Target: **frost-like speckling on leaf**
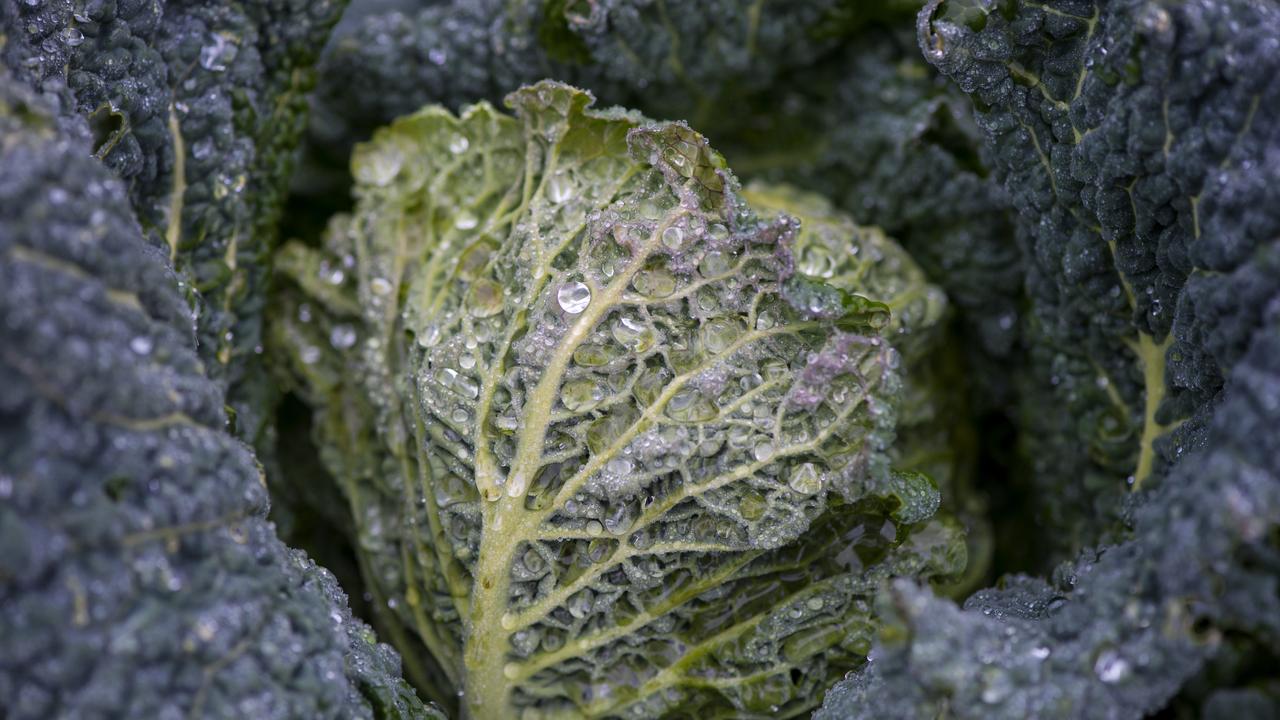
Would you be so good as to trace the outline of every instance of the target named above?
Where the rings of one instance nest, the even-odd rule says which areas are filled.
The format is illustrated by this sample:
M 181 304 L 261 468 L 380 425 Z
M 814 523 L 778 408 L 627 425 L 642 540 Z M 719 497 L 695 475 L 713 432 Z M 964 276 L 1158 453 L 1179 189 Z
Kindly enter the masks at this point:
M 508 95 L 514 118 L 482 103 L 455 115 L 435 106 L 396 121 L 353 155 L 357 208 L 331 225 L 322 252 L 291 245 L 280 262 L 296 289 L 283 296 L 272 337 L 291 352 L 294 376 L 315 408 L 321 451 L 351 503 L 366 572 L 459 686 L 474 717 L 509 717 L 519 712 L 650 717 L 675 710 L 753 716 L 804 714 L 826 685 L 862 661 L 875 627 L 870 600 L 877 583 L 890 576 L 932 577 L 963 567 L 963 535 L 952 522 L 932 519 L 939 492 L 925 475 L 891 470 L 889 452 L 902 391 L 897 332 L 934 321 L 943 298 L 929 285 L 920 301 L 894 305 L 920 271 L 894 247 L 900 265 L 863 264 L 866 277 L 835 283 L 818 255 L 845 269 L 848 244 L 796 252 L 797 220 L 754 213 L 718 153 L 684 123 L 653 123 L 631 112 L 591 109 L 589 93 L 548 81 Z M 351 348 L 334 348 L 328 337 L 337 325 L 351 325 L 358 339 Z

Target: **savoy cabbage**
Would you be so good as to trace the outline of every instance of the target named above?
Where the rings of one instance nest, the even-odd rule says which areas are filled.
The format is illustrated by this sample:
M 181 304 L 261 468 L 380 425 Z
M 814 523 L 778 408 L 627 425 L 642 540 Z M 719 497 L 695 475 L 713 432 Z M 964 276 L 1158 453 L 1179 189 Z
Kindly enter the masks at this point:
M 1280 4 L 1268 0 L 367 0 L 0 0 L 0 717 L 559 718 L 1275 717 L 1280 714 L 1280 41 Z
M 902 354 L 889 340 L 924 344 L 946 302 L 901 249 L 877 232 L 811 230 L 789 216 L 754 212 L 748 199 L 763 195 L 763 208 L 789 198 L 764 188 L 743 196 L 721 157 L 687 126 L 591 108 L 590 94 L 546 81 L 508 96 L 514 119 L 483 103 L 456 116 L 436 106 L 397 121 L 355 152 L 357 207 L 331 224 L 322 251 L 284 247 L 280 268 L 300 289 L 288 297 L 277 330 L 313 407 L 324 459 L 348 497 L 372 581 L 425 643 L 452 682 L 465 686 L 469 716 L 497 718 L 532 708 L 555 715 L 658 716 L 699 707 L 711 714 L 796 715 L 812 707 L 824 687 L 863 657 L 872 639 L 872 596 L 880 578 L 906 574 L 928 577 L 958 572 L 964 555 L 958 524 L 932 519 L 940 496 L 927 475 L 891 466 L 889 453 L 902 386 Z

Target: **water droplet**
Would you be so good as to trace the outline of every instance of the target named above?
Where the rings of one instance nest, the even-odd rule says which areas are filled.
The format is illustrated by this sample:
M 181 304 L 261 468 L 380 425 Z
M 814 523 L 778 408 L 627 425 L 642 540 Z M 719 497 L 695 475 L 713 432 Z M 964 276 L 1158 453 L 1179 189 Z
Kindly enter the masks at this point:
M 587 378 L 580 378 L 565 383 L 561 391 L 561 401 L 566 408 L 571 411 L 585 410 L 595 406 L 603 399 L 603 393 L 594 380 Z
M 661 237 L 662 242 L 667 248 L 674 249 L 680 248 L 683 242 L 684 234 L 680 227 L 670 226 L 663 231 Z
M 399 152 L 389 149 L 375 148 L 367 152 L 356 152 L 353 161 L 353 171 L 358 181 L 376 186 L 382 187 L 391 183 L 400 171 L 403 159 Z
M 529 547 L 524 554 L 522 558 L 523 565 L 530 571 L 536 573 L 541 571 L 545 566 L 545 562 L 542 556 L 533 548 Z M 512 627 L 504 625 L 508 630 Z
M 548 183 L 547 196 L 552 203 L 559 204 L 563 203 L 570 199 L 574 193 L 574 189 L 572 181 L 563 173 L 558 173 L 551 177 Z
M 816 467 L 813 463 L 804 463 L 794 468 L 788 480 L 788 485 L 793 491 L 805 495 L 811 495 L 816 493 L 821 489 L 822 483 Z
M 459 134 L 455 134 L 450 140 L 448 147 L 449 151 L 455 155 L 465 153 L 469 148 L 469 140 L 466 136 Z
M 440 338 L 441 334 L 439 327 L 434 325 L 427 327 L 424 331 L 417 336 L 417 341 L 420 346 L 426 348 L 431 347 L 437 344 Z
M 767 502 L 763 495 L 754 491 L 750 491 L 739 500 L 738 509 L 743 518 L 750 521 L 759 519 L 764 513 L 767 508 Z
M 705 255 L 699 265 L 699 272 L 705 277 L 715 277 L 723 274 L 729 271 L 731 258 L 727 253 L 719 251 L 711 251 Z
M 79 46 L 83 43 L 84 37 L 83 33 L 79 29 L 72 27 L 67 27 L 62 32 L 62 39 L 68 46 L 73 47 Z
M 575 315 L 584 311 L 590 303 L 592 296 L 590 288 L 584 283 L 579 281 L 562 284 L 557 292 L 557 300 L 559 305 L 564 312 Z
M 676 393 L 667 404 L 666 414 L 673 419 L 682 422 L 704 422 L 713 419 L 716 414 L 715 408 L 695 390 L 685 389 Z
M 209 137 L 205 137 L 198 140 L 192 144 L 191 150 L 191 154 L 193 158 L 199 161 L 203 161 L 212 155 L 214 150 L 214 144 L 213 139 Z
M 768 441 L 763 441 L 756 444 L 753 449 L 753 455 L 757 461 L 763 462 L 768 460 L 773 456 L 774 450 L 773 444 Z
M 312 365 L 319 361 L 321 354 L 320 349 L 314 346 L 308 346 L 303 348 L 300 354 L 300 358 L 305 365 Z
M 741 333 L 741 329 L 736 320 L 725 318 L 717 318 L 705 324 L 702 329 L 702 336 L 703 344 L 707 351 L 713 354 L 720 354 L 730 347 Z
M 727 238 L 729 234 L 727 227 L 722 224 L 716 223 L 709 226 L 707 230 L 708 236 L 714 241 L 721 241 Z
M 458 375 L 454 381 L 454 385 L 459 392 L 470 399 L 474 399 L 478 397 L 479 389 L 478 383 L 471 377 L 464 375 Z
M 567 608 L 572 616 L 579 619 L 583 618 L 590 612 L 592 601 L 592 594 L 590 590 L 585 590 L 578 593 L 571 598 L 567 604 Z
M 617 354 L 615 348 L 592 344 L 586 344 L 575 350 L 573 357 L 576 364 L 586 367 L 600 367 L 608 364 Z
M 633 471 L 633 463 L 629 460 L 625 458 L 613 458 L 605 465 L 605 470 L 609 473 L 616 476 L 627 476 Z
M 384 296 L 390 293 L 392 289 L 392 284 L 385 278 L 378 277 L 371 280 L 370 283 L 370 289 L 375 295 Z
M 643 295 L 650 298 L 660 298 L 669 296 L 675 291 L 676 283 L 675 278 L 663 268 L 655 268 L 638 272 L 632 283 L 634 288 Z
M 1098 678 L 1105 683 L 1112 684 L 1119 682 L 1127 677 L 1130 671 L 1130 664 L 1119 653 L 1111 649 L 1103 651 L 1098 657 L 1094 665 L 1094 671 Z
M 148 336 L 136 336 L 131 340 L 130 345 L 131 350 L 136 354 L 145 356 L 150 354 L 153 348 L 153 341 Z
M 836 266 L 836 260 L 822 246 L 809 246 L 802 251 L 797 267 L 800 272 L 811 277 L 828 278 L 833 277 Z
M 475 367 L 476 363 L 475 357 L 473 355 L 466 354 L 459 356 L 459 365 L 464 369 L 471 369 Z
M 447 60 L 447 55 L 446 51 L 440 48 L 431 48 L 428 53 L 428 58 L 430 62 L 438 66 L 443 65 Z
M 503 307 L 503 291 L 501 285 L 491 280 L 483 279 L 475 282 L 468 293 L 467 302 L 471 315 L 478 318 L 489 317 L 500 312 Z
M 513 680 L 519 677 L 520 671 L 519 664 L 512 662 L 504 664 L 503 674 L 508 679 Z
M 611 334 L 616 341 L 631 350 L 637 352 L 645 352 L 654 345 L 655 336 L 645 323 L 640 320 L 629 317 L 623 316 L 613 325 Z
M 588 534 L 594 536 L 601 535 L 604 531 L 603 525 L 599 521 L 591 520 L 586 523 L 585 529 Z
M 455 219 L 454 225 L 458 230 L 469 230 L 475 228 L 478 224 L 478 219 L 474 214 L 469 211 L 463 210 Z
M 351 348 L 356 343 L 357 335 L 355 330 L 352 326 L 345 324 L 340 324 L 333 327 L 330 333 L 330 344 L 336 349 L 343 350 Z
M 210 34 L 211 42 L 201 48 L 199 56 L 199 64 L 207 70 L 214 72 L 223 72 L 226 68 L 225 61 L 234 58 L 234 46 L 229 43 L 226 37 L 220 34 Z M 226 53 L 230 45 L 231 52 Z M 223 57 L 228 53 L 231 57 Z

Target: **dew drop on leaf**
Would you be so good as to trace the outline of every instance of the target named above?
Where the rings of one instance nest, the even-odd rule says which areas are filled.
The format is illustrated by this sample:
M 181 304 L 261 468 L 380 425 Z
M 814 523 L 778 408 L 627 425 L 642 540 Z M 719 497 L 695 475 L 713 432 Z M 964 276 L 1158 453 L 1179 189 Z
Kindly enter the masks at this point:
M 788 480 L 789 487 L 796 492 L 805 495 L 812 495 L 821 489 L 821 480 L 814 463 L 803 463 L 792 470 Z
M 133 338 L 130 343 L 130 347 L 133 352 L 139 355 L 149 355 L 153 348 L 153 343 L 150 337 L 140 335 Z
M 501 311 L 503 306 L 503 292 L 502 287 L 492 280 L 482 279 L 473 284 L 467 296 L 467 303 L 471 315 L 478 318 L 489 317 Z
M 661 237 L 662 242 L 667 248 L 674 249 L 680 248 L 683 242 L 684 234 L 680 227 L 670 226 L 663 231 Z
M 391 283 L 385 278 L 378 277 L 371 280 L 370 283 L 370 289 L 374 295 L 384 296 L 390 293 L 392 289 Z
M 623 316 L 613 325 L 612 335 L 615 340 L 625 347 L 636 352 L 645 352 L 654 344 L 654 334 L 643 321 L 634 318 Z
M 592 296 L 590 288 L 584 283 L 579 280 L 562 284 L 557 292 L 557 301 L 560 307 L 564 312 L 574 315 L 582 313 L 590 304 Z
M 763 495 L 755 491 L 746 493 L 739 501 L 738 508 L 742 516 L 747 520 L 755 520 L 760 518 L 764 513 L 767 507 L 767 503 Z
M 633 281 L 634 288 L 643 295 L 650 298 L 661 298 L 669 296 L 675 291 L 676 283 L 675 278 L 663 268 L 656 268 L 639 272 Z
M 584 378 L 567 382 L 562 389 L 561 401 L 568 410 L 575 411 L 588 409 L 596 405 L 603 397 L 603 393 L 593 380 Z
M 475 399 L 478 396 L 479 388 L 478 384 L 470 377 L 463 375 L 458 375 L 455 381 L 455 387 L 465 396 L 471 399 Z
M 550 178 L 548 182 L 547 194 L 548 198 L 552 203 L 559 204 L 563 203 L 572 198 L 574 191 L 573 183 L 564 173 L 558 173 Z
M 726 273 L 730 268 L 730 258 L 726 253 L 719 251 L 711 251 L 706 254 L 699 265 L 699 272 L 705 277 L 714 277 Z
M 1095 674 L 1104 683 L 1113 684 L 1121 681 L 1129 675 L 1130 669 L 1129 663 L 1115 650 L 1109 649 L 1103 651 L 1098 657 L 1094 665 Z
M 351 348 L 356 343 L 356 332 L 352 326 L 344 324 L 340 324 L 333 327 L 330 333 L 330 344 L 336 349 L 343 350 Z

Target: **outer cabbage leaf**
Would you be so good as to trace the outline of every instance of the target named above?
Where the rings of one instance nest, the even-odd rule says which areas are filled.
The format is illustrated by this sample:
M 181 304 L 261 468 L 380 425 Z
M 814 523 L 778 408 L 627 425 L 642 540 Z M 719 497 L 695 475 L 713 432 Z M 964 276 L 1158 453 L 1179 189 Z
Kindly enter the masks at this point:
M 280 542 L 265 517 L 267 500 L 261 472 L 248 448 L 225 432 L 222 389 L 204 376 L 195 345 L 195 322 L 162 251 L 144 242 L 124 185 L 90 154 L 89 129 L 82 120 L 59 113 L 58 96 L 42 96 L 21 85 L 0 65 L 0 349 L 0 594 L 0 707 L 11 720 L 61 717 L 439 718 L 399 676 L 399 657 L 351 615 L 332 575 Z
M 979 592 L 962 610 L 904 582 L 881 600 L 889 625 L 870 665 L 831 691 L 816 718 L 913 718 L 946 715 L 961 718 L 1140 718 L 1160 710 L 1180 688 L 1229 643 L 1249 636 L 1265 649 L 1280 646 L 1280 598 L 1275 570 L 1280 554 L 1275 539 L 1280 523 L 1280 444 L 1275 433 L 1280 405 L 1260 398 L 1276 398 L 1280 390 L 1280 302 L 1279 293 L 1267 301 L 1263 328 L 1256 332 L 1245 356 L 1238 362 L 1209 426 L 1205 447 L 1181 459 L 1134 513 L 1132 537 L 1119 545 L 1088 552 L 1059 570 L 1051 583 L 1027 577 L 1010 578 L 1002 589 Z M 1268 717 L 1266 695 L 1240 701 L 1240 710 L 1263 708 L 1258 714 L 1236 717 Z M 1205 711 L 1231 701 L 1214 695 Z M 1270 267 L 1274 273 L 1280 258 L 1270 252 Z
M 267 2 L 43 0 L 3 0 L 4 59 L 24 80 L 69 95 L 64 110 L 89 118 L 95 155 L 129 185 L 129 200 L 153 243 L 167 247 L 170 260 L 199 298 L 199 351 L 210 376 L 226 388 L 242 435 L 256 441 L 272 393 L 260 366 L 262 309 L 284 193 L 306 117 L 305 93 L 313 83 L 312 66 L 345 0 L 271 0 Z
M 590 94 L 548 81 L 508 96 L 515 119 L 482 102 L 457 116 L 434 106 L 397 121 L 354 154 L 357 210 L 334 221 L 322 252 L 289 245 L 280 263 L 300 291 L 284 295 L 271 335 L 292 352 L 301 390 L 316 409 L 317 445 L 349 498 L 367 575 L 464 693 L 471 717 L 655 716 L 677 711 L 716 717 L 789 717 L 808 713 L 824 687 L 862 660 L 875 627 L 870 598 L 884 578 L 952 574 L 963 565 L 962 535 L 954 523 L 930 519 L 940 502 L 936 486 L 920 473 L 890 471 L 888 451 L 899 401 L 899 356 L 884 331 L 928 312 L 928 299 L 895 298 L 890 268 L 869 267 L 858 294 L 798 273 L 794 219 L 763 220 L 748 208 L 722 158 L 684 124 L 655 124 L 622 110 L 592 111 Z M 882 300 L 904 301 L 901 318 Z
M 1053 349 L 1058 380 L 1081 393 L 1064 395 L 1067 416 L 1098 404 L 1084 389 L 1115 389 L 1116 405 L 1139 402 L 1142 432 L 1121 436 L 1120 453 L 1088 457 L 1100 477 L 1115 478 L 1142 466 L 1151 470 L 1141 491 L 1130 499 L 1129 528 L 1110 548 L 1088 551 L 1056 573 L 1052 584 L 1024 578 L 975 597 L 965 612 L 902 584 L 887 601 L 901 619 L 876 661 L 830 695 L 829 717 L 914 717 L 946 712 L 970 717 L 1138 717 L 1157 710 L 1228 643 L 1277 648 L 1280 481 L 1277 440 L 1280 332 L 1280 183 L 1280 66 L 1280 10 L 1265 2 L 1015 3 L 989 15 L 967 4 L 939 13 L 936 3 L 920 15 L 926 51 L 989 109 L 980 119 L 991 134 L 1010 193 L 1039 222 L 1025 228 L 1033 255 L 1031 285 L 1046 346 Z M 1103 429 L 1087 416 L 1063 437 L 1095 449 Z M 1075 367 L 1118 367 L 1104 386 Z M 1049 455 L 1071 468 L 1080 466 L 1078 456 Z M 1092 325 L 1071 324 L 1091 312 L 1100 316 Z M 1104 468 L 1107 459 L 1125 458 L 1122 467 Z M 1134 422 L 1134 409 L 1117 422 Z
M 995 171 L 1021 215 L 1032 309 L 1027 325 L 1034 356 L 1023 415 L 1027 451 L 1044 498 L 1054 498 L 1041 511 L 1062 551 L 1090 543 L 1115 523 L 1125 490 L 1163 472 L 1169 462 L 1193 447 L 1232 362 L 1243 350 L 1248 329 L 1257 324 L 1270 283 L 1247 266 L 1274 215 L 1265 204 L 1247 206 L 1262 190 L 1230 170 L 1257 173 L 1274 134 L 1277 11 L 1273 3 L 1207 2 L 1188 3 L 1011 3 L 1000 12 L 972 3 L 933 3 L 921 16 L 922 43 L 928 58 L 976 99 Z M 1243 293 L 1227 301 L 1226 286 Z
M 373 129 L 431 102 L 455 109 L 484 98 L 495 103 L 520 85 L 551 77 L 586 87 L 607 102 L 638 108 L 655 118 L 683 118 L 714 137 L 721 123 L 731 117 L 725 110 L 725 98 L 772 86 L 785 70 L 809 65 L 872 20 L 890 15 L 905 21 L 919 7 L 915 0 L 790 0 L 784 3 L 725 0 L 674 3 L 669 0 L 619 0 L 583 2 L 560 0 L 410 0 L 391 4 L 356 1 L 355 11 L 371 10 L 337 36 L 323 58 L 315 126 L 308 152 L 311 168 L 295 187 L 311 204 L 327 201 L 333 189 L 346 187 L 341 176 L 352 143 L 366 138 Z

